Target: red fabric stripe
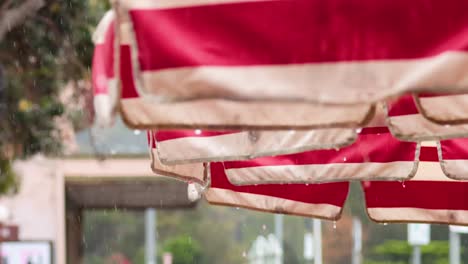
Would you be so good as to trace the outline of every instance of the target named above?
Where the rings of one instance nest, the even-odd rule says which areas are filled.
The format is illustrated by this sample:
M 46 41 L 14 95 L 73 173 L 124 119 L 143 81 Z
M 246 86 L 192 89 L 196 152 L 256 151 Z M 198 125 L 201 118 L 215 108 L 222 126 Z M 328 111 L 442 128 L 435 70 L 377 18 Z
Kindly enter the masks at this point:
M 236 186 L 232 185 L 228 180 L 223 167 L 222 163 L 211 163 L 211 188 L 220 188 L 239 192 L 256 194 L 269 196 L 292 200 L 305 203 L 316 204 L 322 203 L 329 204 L 341 207 L 343 206 L 348 194 L 349 184 L 348 182 L 344 182 L 320 184 L 274 184 L 262 185 Z
M 218 136 L 236 133 L 241 132 L 239 131 L 221 131 L 193 130 L 159 130 L 155 132 L 156 140 L 159 142 L 176 139 L 190 137 L 209 137 Z
M 291 165 L 325 164 L 340 163 L 353 163 L 376 162 L 411 161 L 415 160 L 416 143 L 408 142 L 403 142 L 396 139 L 388 132 L 383 134 L 360 134 L 356 142 L 350 146 L 341 148 L 337 150 L 319 150 L 287 155 L 272 157 L 266 157 L 243 161 L 224 162 L 227 169 L 235 168 L 268 166 Z
M 415 114 L 419 114 L 419 112 L 415 103 L 412 95 L 405 95 L 400 97 L 396 100 L 388 103 L 388 114 L 390 117 L 393 116 L 398 116 Z
M 430 97 L 438 97 L 443 96 L 454 95 L 456 94 L 440 93 L 420 93 L 416 95 L 421 98 Z
M 104 42 L 103 44 L 96 45 L 94 49 L 92 74 L 94 94 L 104 93 L 108 93 L 108 87 L 99 82 L 99 75 L 105 75 L 102 77 L 109 79 L 114 78 L 114 43 L 115 33 L 114 22 L 112 22 L 107 30 Z M 127 45 L 120 45 L 121 52 L 120 61 L 120 74 L 122 89 L 121 98 L 133 98 L 138 97 L 134 83 L 131 59 L 130 47 Z
M 96 45 L 94 49 L 93 59 L 92 64 L 92 78 L 93 88 L 94 94 L 108 94 L 107 79 L 112 77 L 114 76 L 113 59 L 113 55 L 114 50 L 113 46 L 114 34 L 114 23 L 112 22 L 109 27 L 105 34 L 104 43 Z
M 371 134 L 379 134 L 388 133 L 390 132 L 388 128 L 389 127 L 365 127 L 358 133 L 362 135 Z
M 106 69 L 106 73 L 107 73 L 109 77 L 114 77 L 114 67 L 113 63 L 114 55 L 114 49 L 115 29 L 115 22 L 113 21 L 109 24 L 109 28 L 106 32 L 105 39 L 103 45 L 105 56 L 102 58 L 105 58 Z
M 104 57 L 104 53 L 105 49 L 102 45 L 96 45 L 94 51 L 92 65 L 92 77 L 93 91 L 94 95 L 101 94 L 108 94 L 107 80 L 109 76 L 106 71 L 106 65 Z
M 137 38 L 142 69 L 149 70 L 205 65 L 241 66 L 248 65 L 267 65 L 353 61 L 424 58 L 453 50 L 467 50 L 468 46 L 468 1 L 464 0 L 441 1 L 437 0 L 398 0 L 386 1 L 364 0 L 332 0 L 322 1 L 300 0 L 271 0 L 177 8 L 157 10 L 134 10 L 130 12 Z
M 365 192 L 366 203 L 368 208 L 379 207 L 396 208 L 401 207 L 437 209 L 468 210 L 468 182 L 452 182 L 430 181 L 407 181 L 403 183 L 397 182 L 366 182 L 362 184 Z
M 120 69 L 121 75 L 120 73 L 121 85 L 122 85 L 121 90 L 121 98 L 134 98 L 139 97 L 134 83 L 132 67 L 131 60 L 131 51 L 129 45 L 121 45 Z
M 458 138 L 460 139 L 445 140 L 441 141 L 442 156 L 443 158 L 448 160 L 453 159 L 468 159 L 468 138 Z
M 439 162 L 437 147 L 429 147 L 423 146 L 421 148 L 419 160 L 425 162 Z

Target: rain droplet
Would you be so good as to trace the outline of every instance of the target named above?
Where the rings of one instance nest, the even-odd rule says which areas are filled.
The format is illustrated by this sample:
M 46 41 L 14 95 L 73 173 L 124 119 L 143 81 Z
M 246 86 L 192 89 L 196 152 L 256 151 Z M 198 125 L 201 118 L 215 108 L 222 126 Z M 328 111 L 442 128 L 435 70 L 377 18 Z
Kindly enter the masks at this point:
M 196 129 L 195 132 L 196 135 L 200 135 L 202 132 L 202 130 L 198 129 Z
M 406 182 L 402 180 L 402 181 L 399 182 L 401 183 L 403 188 L 406 188 L 405 183 Z

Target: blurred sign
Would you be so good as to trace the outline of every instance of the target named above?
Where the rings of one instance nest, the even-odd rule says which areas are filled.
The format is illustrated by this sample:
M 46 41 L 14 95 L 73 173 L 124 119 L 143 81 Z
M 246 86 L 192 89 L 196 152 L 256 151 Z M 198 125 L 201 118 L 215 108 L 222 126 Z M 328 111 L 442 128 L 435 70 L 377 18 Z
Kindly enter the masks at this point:
M 426 245 L 430 243 L 430 225 L 428 224 L 408 224 L 408 243 L 413 246 L 421 246 Z
M 28 242 L 19 241 L 15 242 L 2 242 L 0 245 L 0 251 L 2 258 L 2 264 L 52 264 L 52 246 L 50 242 L 32 242 L 34 241 Z
M 451 224 L 450 229 L 451 232 L 460 233 L 468 234 L 468 226 L 456 226 L 452 225 Z
M 280 264 L 282 257 L 283 253 L 279 242 L 277 238 L 273 234 L 269 234 L 267 237 L 259 236 L 257 238 L 254 242 L 250 250 L 248 256 L 250 264 Z
M 164 253 L 163 256 L 163 264 L 172 264 L 173 262 L 173 257 L 171 253 Z
M 314 256 L 314 238 L 312 233 L 308 233 L 304 234 L 304 259 L 307 260 L 313 260 Z
M 14 225 L 6 225 L 0 224 L 0 242 L 3 241 L 14 241 L 18 240 L 18 236 L 19 230 L 18 226 Z
M 353 236 L 352 234 L 353 240 L 353 251 L 358 252 L 360 252 L 362 249 L 362 224 L 359 218 L 353 218 Z

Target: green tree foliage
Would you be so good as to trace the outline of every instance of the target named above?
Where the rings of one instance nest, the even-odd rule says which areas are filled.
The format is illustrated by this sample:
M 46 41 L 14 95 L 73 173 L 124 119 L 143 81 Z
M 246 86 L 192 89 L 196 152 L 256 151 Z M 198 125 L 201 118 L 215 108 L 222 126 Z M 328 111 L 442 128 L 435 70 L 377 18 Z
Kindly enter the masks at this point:
M 13 178 L 7 161 L 19 158 L 25 158 L 38 152 L 53 154 L 60 154 L 61 144 L 56 127 L 56 119 L 63 114 L 65 108 L 58 98 L 59 90 L 68 82 L 88 78 L 93 49 L 91 37 L 91 32 L 104 10 L 106 1 L 66 0 L 5 0 L 0 5 L 0 87 L 0 184 L 12 182 Z M 2 185 L 1 191 L 5 191 L 6 187 Z
M 383 243 L 372 248 L 372 259 L 364 263 L 369 264 L 381 264 L 385 263 L 392 264 L 408 264 L 411 257 L 412 252 L 412 248 L 406 241 L 398 240 L 388 240 Z M 422 259 L 422 263 L 433 264 L 448 264 L 449 245 L 447 241 L 433 241 L 428 245 L 421 247 Z
M 163 251 L 173 254 L 173 264 L 196 264 L 201 263 L 202 253 L 200 246 L 197 241 L 193 240 L 190 236 L 179 236 L 166 240 L 163 246 Z

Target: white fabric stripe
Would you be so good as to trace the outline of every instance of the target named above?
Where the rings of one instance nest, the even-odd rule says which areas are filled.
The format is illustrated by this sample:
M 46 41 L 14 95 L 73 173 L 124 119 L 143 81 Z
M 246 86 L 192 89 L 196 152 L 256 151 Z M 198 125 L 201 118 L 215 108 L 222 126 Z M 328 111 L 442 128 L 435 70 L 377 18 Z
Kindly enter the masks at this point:
M 163 164 L 159 161 L 157 152 L 155 149 L 151 149 L 151 156 L 152 160 L 151 167 L 153 172 L 161 176 L 173 178 L 184 181 L 193 181 L 199 183 L 203 185 L 204 183 L 205 168 L 202 163 L 192 164 L 184 164 L 180 165 L 168 166 Z
M 421 146 L 424 147 L 437 147 L 437 141 L 424 141 L 420 142 Z
M 323 218 L 325 219 L 336 220 L 340 218 L 342 208 L 331 204 L 312 204 L 291 200 L 275 197 L 249 193 L 235 192 L 230 190 L 218 188 L 210 188 L 205 194 L 205 198 L 209 203 L 218 204 L 236 207 L 243 207 L 256 210 L 295 215 Z
M 238 3 L 247 2 L 256 2 L 267 1 L 265 0 L 117 0 L 122 3 L 124 7 L 131 9 L 160 9 L 173 8 L 195 6 L 207 5 L 220 4 Z
M 413 114 L 409 115 L 393 116 L 387 118 L 388 122 L 388 126 L 392 134 L 398 139 L 411 141 L 447 139 L 449 138 L 464 137 L 468 136 L 468 125 L 457 125 L 449 126 L 439 125 L 428 120 L 419 114 Z
M 260 103 L 219 100 L 203 100 L 175 103 L 161 103 L 143 98 L 121 99 L 121 112 L 128 126 L 136 128 L 154 129 L 177 128 L 202 128 L 219 129 L 225 128 L 245 130 L 252 129 L 272 129 L 276 130 L 293 129 L 309 129 L 328 127 L 362 127 L 368 122 L 373 113 L 373 108 L 367 105 L 352 109 L 343 108 L 331 111 L 328 107 L 304 103 L 288 103 L 284 102 L 272 103 Z
M 113 118 L 112 113 L 112 106 L 111 99 L 109 95 L 110 94 L 95 94 L 93 99 L 93 103 L 95 115 L 95 123 L 100 127 L 110 127 L 112 123 Z M 107 83 L 107 80 L 104 81 Z
M 92 36 L 92 38 L 94 45 L 104 44 L 106 34 L 109 29 L 111 24 L 114 20 L 115 18 L 115 14 L 113 10 L 108 10 L 98 24 Z
M 409 180 L 416 172 L 417 167 L 415 162 L 407 162 L 397 161 L 399 162 L 379 163 L 358 163 L 336 164 L 291 165 L 271 166 L 250 167 L 231 169 L 226 169 L 226 173 L 230 182 L 237 185 L 246 185 L 276 183 L 309 183 L 330 182 L 354 180 Z
M 416 208 L 401 207 L 395 208 L 377 208 L 367 208 L 368 215 L 373 221 L 380 222 L 416 222 L 439 223 L 455 224 L 464 225 L 468 225 L 468 211 L 462 210 L 443 210 Z
M 457 180 L 463 180 L 467 181 L 468 179 L 468 160 L 449 160 L 445 159 L 440 162 L 442 169 L 447 177 Z
M 464 95 L 448 95 L 432 97 L 417 97 L 422 114 L 431 120 L 433 120 L 446 123 L 455 122 L 458 120 L 468 120 L 468 95 Z
M 115 14 L 113 10 L 111 10 L 106 12 L 106 13 L 99 23 L 95 30 L 92 37 L 94 45 L 100 45 L 104 44 L 106 35 L 110 29 L 111 23 L 115 21 Z M 121 15 L 122 21 L 120 21 L 120 28 L 121 32 L 120 39 L 120 45 L 130 45 L 131 39 L 132 26 L 131 22 L 128 18 L 126 12 Z
M 142 72 L 144 87 L 139 96 L 157 96 L 158 100 L 169 102 L 173 101 L 207 97 L 215 95 L 219 98 L 236 98 L 244 100 L 276 100 L 285 102 L 289 100 L 303 100 L 321 103 L 344 104 L 359 104 L 379 101 L 394 95 L 421 90 L 435 90 L 441 92 L 468 92 L 468 74 L 460 75 L 460 69 L 468 69 L 468 53 L 462 52 L 447 52 L 435 57 L 421 59 L 401 60 L 323 63 L 257 66 L 239 66 L 233 67 L 213 66 L 191 67 Z
M 262 156 L 269 156 L 302 152 L 317 149 L 325 149 L 341 147 L 351 144 L 356 140 L 357 135 L 354 129 L 318 129 L 310 131 L 272 131 L 242 132 L 216 136 L 196 137 L 189 137 L 173 139 L 157 142 L 159 157 L 162 163 L 167 164 L 176 164 L 182 162 L 219 161 L 249 159 Z
M 129 23 L 121 23 L 120 26 L 120 33 L 121 31 L 120 38 L 120 44 L 123 45 L 130 45 L 132 42 L 132 35 L 131 31 L 132 29 L 132 25 Z
M 418 169 L 415 176 L 410 180 L 413 181 L 435 181 L 456 182 L 461 182 L 458 180 L 451 179 L 446 176 L 442 170 L 441 165 L 439 162 L 419 162 L 418 167 Z

